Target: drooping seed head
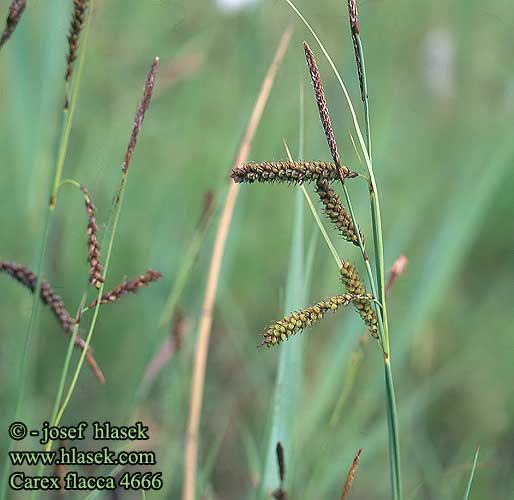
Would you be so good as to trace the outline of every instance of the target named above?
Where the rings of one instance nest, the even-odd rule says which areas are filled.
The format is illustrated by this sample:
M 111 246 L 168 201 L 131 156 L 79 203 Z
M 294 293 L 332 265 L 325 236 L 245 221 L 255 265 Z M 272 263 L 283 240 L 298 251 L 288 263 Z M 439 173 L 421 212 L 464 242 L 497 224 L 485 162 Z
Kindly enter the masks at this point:
M 112 290 L 103 294 L 100 299 L 101 304 L 113 303 L 120 299 L 123 296 L 129 293 L 137 293 L 141 288 L 146 287 L 153 282 L 157 281 L 162 277 L 162 273 L 150 269 L 143 275 L 141 275 L 134 279 L 124 282 Z M 88 305 L 89 309 L 96 307 L 98 299 Z
M 343 238 L 357 246 L 359 246 L 359 241 L 352 218 L 351 217 L 343 205 L 339 196 L 326 180 L 316 182 L 316 191 L 323 205 L 325 214 L 338 230 Z M 360 234 L 361 240 L 364 244 L 364 238 L 362 234 Z
M 72 317 L 66 308 L 62 299 L 53 289 L 48 282 L 41 280 L 40 289 L 40 299 L 43 304 L 47 305 L 65 332 L 70 335 L 73 333 L 77 321 Z M 33 293 L 35 293 L 37 285 L 37 276 L 31 270 L 24 266 L 13 263 L 5 262 L 0 262 L 0 271 L 9 275 Z M 86 359 L 101 384 L 105 383 L 105 379 L 89 348 L 86 352 Z M 85 348 L 85 342 L 77 332 L 74 342 L 75 346 L 82 350 Z
M 355 266 L 346 261 L 342 261 L 340 272 L 342 281 L 347 291 L 353 298 L 352 302 L 367 326 L 371 335 L 375 338 L 379 338 L 378 329 L 378 323 L 376 313 L 371 301 L 373 300 L 373 296 L 367 293 L 365 286 L 355 268 Z
M 237 183 L 268 182 L 284 182 L 298 184 L 320 180 L 333 181 L 339 178 L 338 170 L 336 164 L 318 161 L 309 162 L 301 161 L 280 161 L 278 162 L 262 162 L 258 163 L 252 162 L 234 167 L 231 172 L 231 178 Z M 343 166 L 344 171 L 348 171 L 347 167 Z
M 314 305 L 298 311 L 294 312 L 278 321 L 272 323 L 264 334 L 264 339 L 258 346 L 264 345 L 270 347 L 277 345 L 294 335 L 302 332 L 305 328 L 310 327 L 323 319 L 328 311 L 336 312 L 340 307 L 350 304 L 354 297 L 350 294 L 345 294 L 332 297 L 324 301 L 321 301 Z
M 89 283 L 96 288 L 99 288 L 104 281 L 102 274 L 103 272 L 103 267 L 100 260 L 100 246 L 97 235 L 99 230 L 95 216 L 96 208 L 92 200 L 89 192 L 85 186 L 81 186 L 84 197 L 88 220 L 87 230 L 88 242 L 88 251 L 87 258 L 89 265 Z

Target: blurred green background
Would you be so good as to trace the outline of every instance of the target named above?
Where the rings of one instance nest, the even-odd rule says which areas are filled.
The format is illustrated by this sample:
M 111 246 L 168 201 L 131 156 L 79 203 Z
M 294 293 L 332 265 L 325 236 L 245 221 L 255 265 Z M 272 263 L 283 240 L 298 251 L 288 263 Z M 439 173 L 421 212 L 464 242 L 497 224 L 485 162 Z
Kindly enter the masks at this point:
M 394 371 L 399 403 L 406 499 L 461 499 L 477 442 L 482 449 L 471 498 L 514 498 L 514 340 L 512 296 L 513 277 L 514 53 L 514 7 L 509 0 L 428 2 L 365 0 L 358 4 L 367 61 L 376 176 L 381 191 L 387 268 L 401 252 L 409 256 L 409 267 L 389 296 Z M 282 32 L 291 23 L 296 29 L 259 127 L 250 155 L 253 160 L 284 159 L 283 138 L 298 152 L 299 86 L 305 86 L 305 158 L 330 159 L 310 88 L 301 42 L 313 40 L 283 1 L 267 0 L 227 12 L 214 2 L 97 0 L 64 175 L 88 186 L 98 208 L 98 220 L 103 230 L 107 221 L 142 84 L 155 54 L 161 58 L 156 90 L 130 170 L 127 191 L 107 284 L 109 288 L 152 267 L 165 273 L 161 282 L 102 310 L 92 343 L 108 383 L 100 388 L 86 365 L 63 423 L 109 419 L 120 426 L 136 416 L 151 427 L 152 442 L 166 483 L 162 492 L 149 492 L 148 498 L 180 498 L 193 353 L 214 232 L 228 184 L 228 172 L 261 83 Z M 199 462 L 201 499 L 254 499 L 265 459 L 279 350 L 254 349 L 267 322 L 282 316 L 290 252 L 294 188 L 275 186 L 242 186 L 224 258 L 207 368 Z M 348 366 L 364 329 L 357 316 L 347 309 L 304 335 L 304 363 L 301 402 L 289 424 L 295 438 L 288 453 L 288 490 L 292 498 L 336 499 L 357 448 L 364 447 L 352 499 L 389 498 L 389 477 L 383 379 L 379 350 L 367 343 L 350 392 L 334 418 L 334 411 L 347 383 Z M 20 26 L 0 54 L 1 228 L 0 258 L 35 267 L 60 130 L 70 1 L 30 2 Z M 70 186 L 63 188 L 52 224 L 44 274 L 74 312 L 87 282 L 84 200 Z M 28 384 L 20 415 L 32 429 L 49 419 L 68 341 L 46 308 L 42 308 L 30 351 Z M 33 297 L 6 276 L 0 276 L 1 386 L 0 394 L 2 463 L 8 447 L 5 431 L 13 417 L 22 348 Z M 182 349 L 172 357 L 140 398 L 135 395 L 149 362 L 172 331 L 171 325 L 159 326 L 159 318 L 193 238 L 205 194 L 212 189 L 217 209 L 180 301 L 188 331 Z M 346 81 L 361 117 L 358 85 L 344 1 L 297 2 L 324 42 Z M 313 42 L 344 161 L 354 169 L 363 171 L 350 139 L 351 120 L 340 89 L 318 47 Z M 338 272 L 321 236 L 317 241 L 311 286 L 305 291 L 308 303 L 339 292 Z M 350 191 L 364 231 L 371 242 L 366 183 L 354 181 Z M 316 229 L 310 212 L 305 208 L 305 249 Z M 338 242 L 339 254 L 360 264 L 356 250 Z M 19 447 L 38 449 L 36 441 L 26 440 Z M 10 2 L 0 1 L 2 19 Z M 96 476 L 107 468 L 86 469 Z M 122 498 L 141 498 L 124 492 Z M 94 442 L 79 445 L 90 450 Z

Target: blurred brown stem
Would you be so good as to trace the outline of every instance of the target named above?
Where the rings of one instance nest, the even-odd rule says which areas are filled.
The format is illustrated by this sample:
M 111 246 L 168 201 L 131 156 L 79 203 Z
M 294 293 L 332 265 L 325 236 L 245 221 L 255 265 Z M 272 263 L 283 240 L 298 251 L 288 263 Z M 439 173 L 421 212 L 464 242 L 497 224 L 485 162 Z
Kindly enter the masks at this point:
M 198 446 L 198 438 L 204 387 L 205 373 L 212 322 L 213 311 L 222 260 L 226 241 L 239 189 L 237 184 L 231 182 L 227 195 L 216 235 L 209 271 L 204 298 L 195 355 L 189 416 L 185 447 L 183 500 L 195 500 Z M 249 121 L 235 158 L 234 165 L 240 165 L 246 161 L 252 141 L 259 123 L 270 93 L 278 68 L 284 56 L 292 34 L 292 28 L 288 28 L 283 34 L 280 41 L 273 60 L 263 82 Z

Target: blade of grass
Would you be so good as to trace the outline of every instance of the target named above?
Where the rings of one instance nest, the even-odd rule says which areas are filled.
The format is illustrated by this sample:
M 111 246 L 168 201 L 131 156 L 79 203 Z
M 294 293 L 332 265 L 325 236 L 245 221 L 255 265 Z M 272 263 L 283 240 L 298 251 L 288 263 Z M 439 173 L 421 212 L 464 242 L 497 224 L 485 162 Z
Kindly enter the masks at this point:
M 476 450 L 472 467 L 467 483 L 463 498 L 463 500 L 468 500 L 474 476 L 478 460 L 479 453 L 480 449 L 480 445 L 478 445 Z
M 196 495 L 196 480 L 199 431 L 204 387 L 205 371 L 209 345 L 213 311 L 225 245 L 239 189 L 238 184 L 232 183 L 229 188 L 216 235 L 205 292 L 194 363 L 190 408 L 185 446 L 183 500 L 194 500 Z M 283 34 L 272 62 L 265 77 L 246 130 L 237 153 L 234 165 L 238 165 L 246 161 L 252 141 L 259 123 L 270 93 L 278 68 L 284 56 L 292 34 L 292 29 L 288 28 Z
M 264 494 L 268 495 L 278 488 L 277 480 L 279 476 L 277 468 L 276 453 L 277 442 L 282 442 L 286 455 L 285 460 L 291 469 L 294 460 L 290 452 L 292 448 L 292 424 L 301 392 L 304 337 L 300 336 L 295 341 L 286 343 L 280 347 L 280 354 L 273 403 L 271 427 L 263 479 Z M 304 306 L 306 298 L 304 266 L 304 217 L 303 210 L 304 204 L 301 190 L 296 189 L 294 194 L 293 217 L 293 225 L 284 310 L 284 314 Z M 286 144 L 286 149 L 289 160 L 293 161 L 289 150 Z M 293 474 L 288 473 L 288 482 Z

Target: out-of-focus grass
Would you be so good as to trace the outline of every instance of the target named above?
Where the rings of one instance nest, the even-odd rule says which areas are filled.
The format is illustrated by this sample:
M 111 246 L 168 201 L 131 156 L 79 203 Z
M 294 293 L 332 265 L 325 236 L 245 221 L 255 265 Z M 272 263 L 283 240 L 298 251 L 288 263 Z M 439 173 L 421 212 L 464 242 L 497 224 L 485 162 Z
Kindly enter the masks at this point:
M 416 3 L 383 1 L 359 3 L 365 42 L 374 137 L 374 169 L 381 186 L 386 258 L 390 264 L 404 250 L 410 257 L 409 269 L 392 290 L 389 310 L 395 367 L 402 435 L 406 497 L 447 499 L 462 496 L 462 478 L 470 475 L 469 447 L 481 442 L 481 467 L 471 497 L 504 498 L 512 491 L 512 407 L 512 245 L 514 196 L 509 186 L 514 155 L 509 148 L 514 110 L 512 6 L 507 0 Z M 109 419 L 121 425 L 133 413 L 134 394 L 147 363 L 170 327 L 159 330 L 159 318 L 178 272 L 177 266 L 192 240 L 205 189 L 221 189 L 255 93 L 281 30 L 293 19 L 285 5 L 268 0 L 240 13 L 224 16 L 213 3 L 162 1 L 128 6 L 125 1 L 98 1 L 65 172 L 89 186 L 99 210 L 99 222 L 105 224 L 147 62 L 155 55 L 162 57 L 156 97 L 146 119 L 129 183 L 108 285 L 152 267 L 165 272 L 164 281 L 101 312 L 94 340 L 95 354 L 108 380 L 102 389 L 85 369 L 64 419 L 66 423 Z M 288 270 L 293 194 L 287 187 L 278 185 L 260 189 L 242 188 L 221 280 L 206 382 L 200 464 L 209 474 L 201 478 L 221 499 L 251 497 L 255 451 L 263 463 L 279 350 L 255 351 L 258 335 L 280 311 Z M 68 12 L 58 3 L 31 2 L 19 28 L 0 54 L 0 130 L 2 166 L 0 188 L 1 258 L 34 263 L 57 138 L 64 85 L 63 78 Z M 353 492 L 355 498 L 384 498 L 388 472 L 384 409 L 380 395 L 381 367 L 374 349 L 367 349 L 339 426 L 328 425 L 343 386 L 341 378 L 363 327 L 351 314 L 342 312 L 305 336 L 306 353 L 302 400 L 293 422 L 291 493 L 304 498 L 337 498 L 346 469 L 358 447 L 364 448 Z M 178 496 L 192 356 L 190 338 L 161 374 L 136 411 L 149 425 L 160 464 L 168 464 L 169 495 Z M 298 79 L 309 82 L 300 43 L 306 35 L 300 25 L 279 73 L 253 147 L 253 159 L 284 158 L 282 137 L 297 151 Z M 83 203 L 71 189 L 62 193 L 51 233 L 45 274 L 71 307 L 79 302 L 86 272 Z M 33 372 L 22 413 L 24 422 L 35 428 L 49 416 L 68 342 L 43 307 L 30 358 Z M 0 275 L 1 388 L 0 428 L 6 430 L 14 398 L 14 379 L 32 298 L 16 284 Z M 359 93 L 344 3 L 326 0 L 315 5 L 304 0 L 298 4 L 325 42 L 356 100 Z M 324 61 L 319 61 L 344 162 L 359 167 L 348 133 L 351 125 L 341 94 Z M 180 301 L 193 327 L 198 317 L 210 244 L 204 246 Z M 332 293 L 339 285 L 331 255 L 320 243 L 307 302 Z M 305 147 L 311 158 L 329 159 L 315 106 L 306 92 Z M 174 83 L 167 65 L 197 57 L 201 62 L 196 72 Z M 364 214 L 368 204 L 365 183 L 351 185 L 355 209 Z M 338 245 L 343 257 L 357 260 L 357 252 Z M 307 210 L 305 235 L 314 225 Z M 7 446 L 4 432 L 0 441 L 2 457 Z M 37 447 L 28 438 L 22 447 Z M 0 1 L 4 13 L 9 2 Z

